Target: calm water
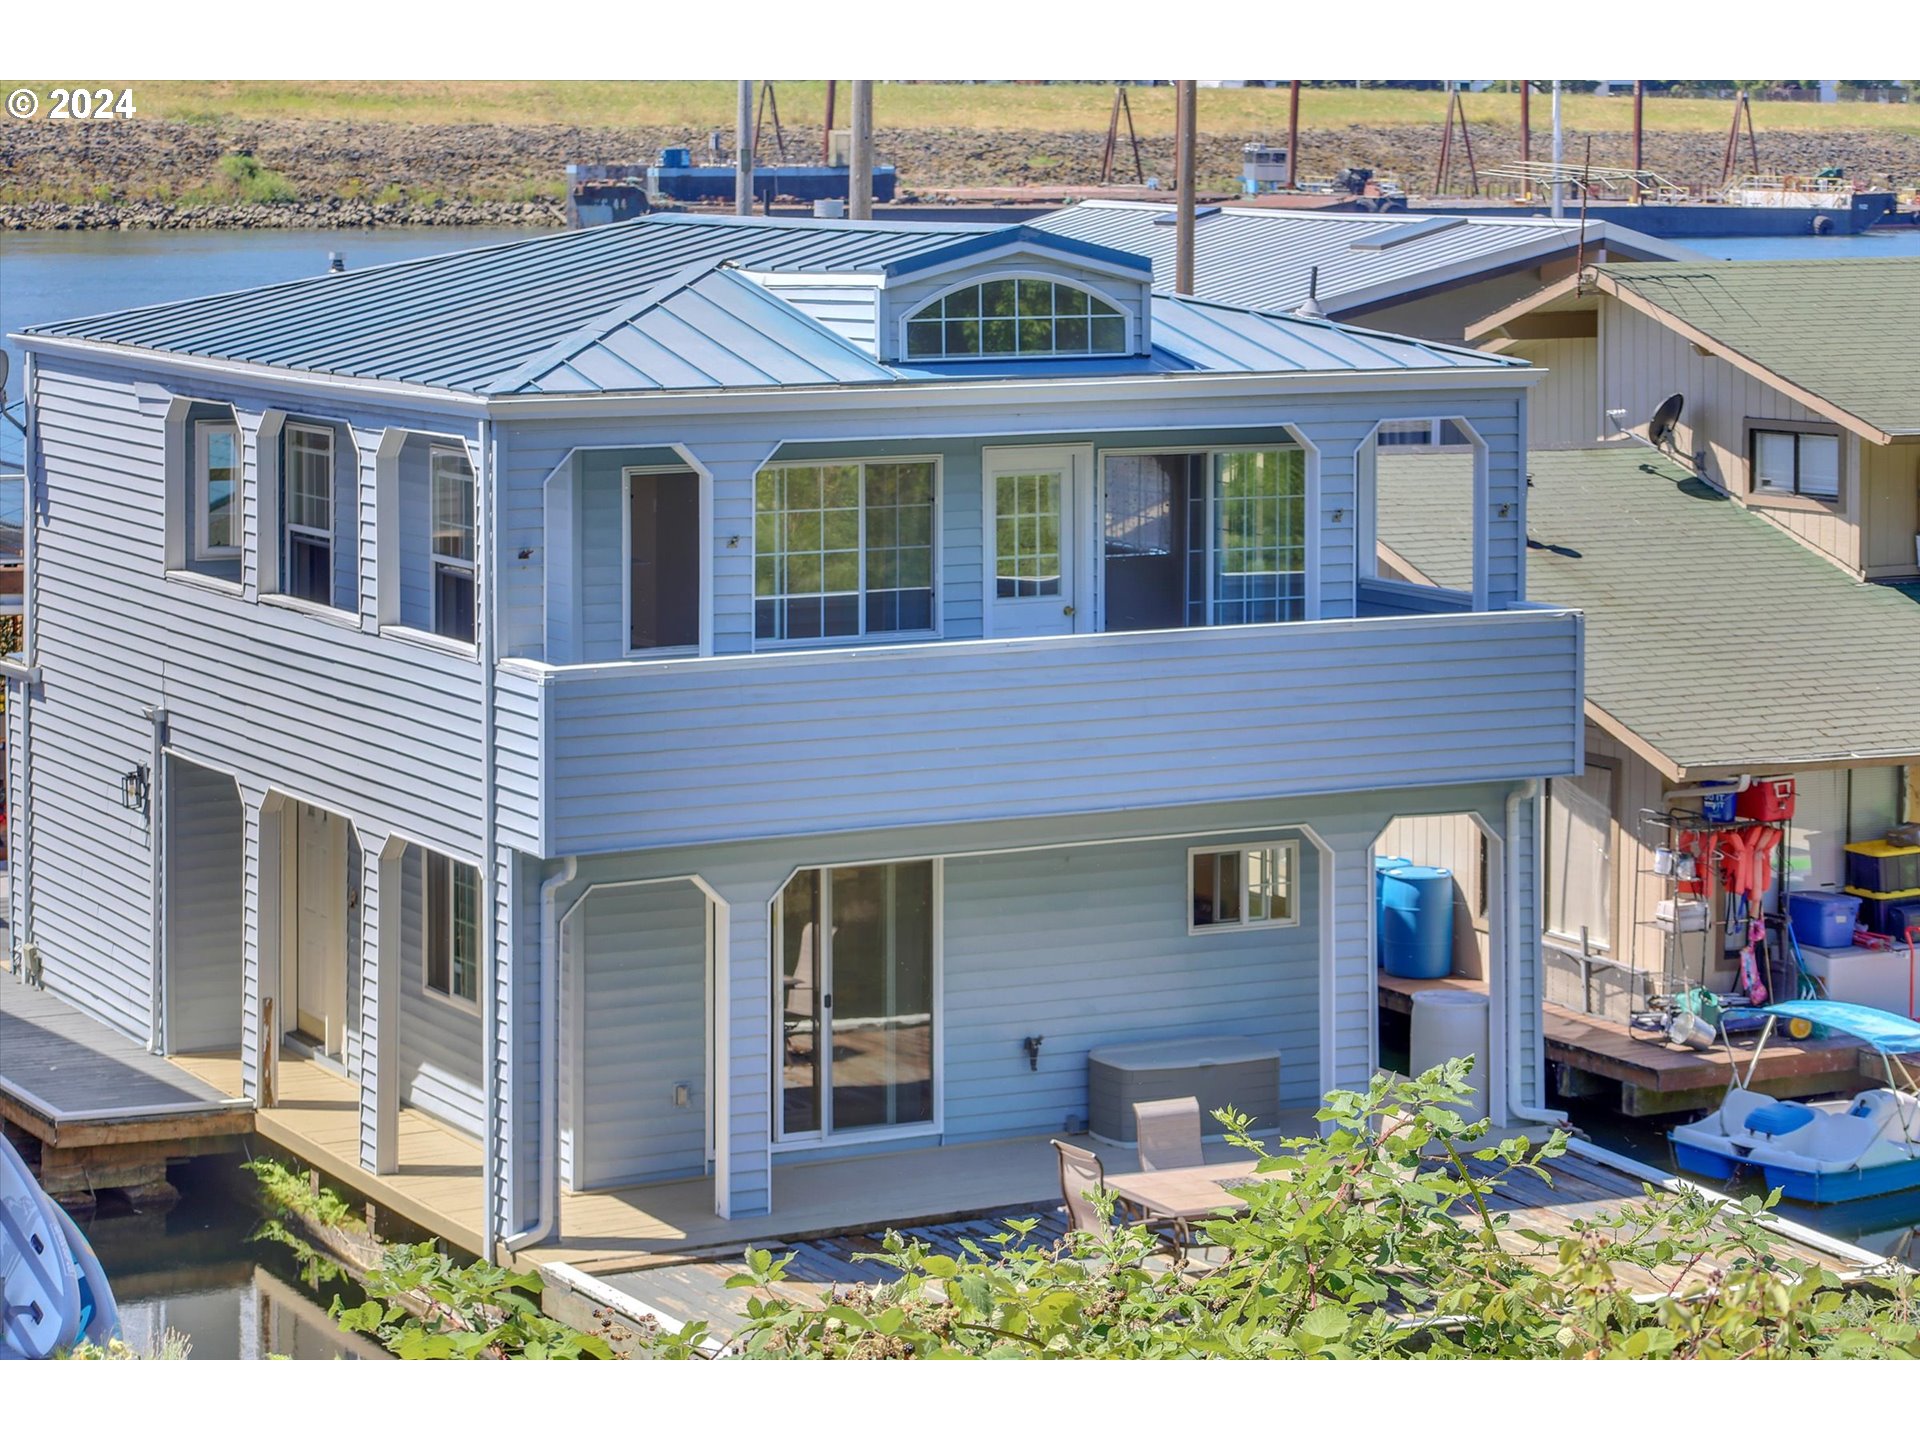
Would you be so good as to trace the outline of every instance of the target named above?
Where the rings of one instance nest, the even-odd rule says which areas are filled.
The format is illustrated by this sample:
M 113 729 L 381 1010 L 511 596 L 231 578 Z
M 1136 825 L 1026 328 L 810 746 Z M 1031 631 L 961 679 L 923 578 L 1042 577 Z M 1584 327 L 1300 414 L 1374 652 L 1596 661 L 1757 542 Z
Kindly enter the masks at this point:
M 238 1169 L 238 1155 L 219 1155 L 194 1161 L 171 1172 L 184 1198 L 165 1214 L 104 1208 L 83 1226 L 114 1288 L 126 1341 L 141 1352 L 153 1353 L 169 1328 L 191 1340 L 190 1359 L 256 1359 L 279 1355 L 299 1359 L 386 1358 L 383 1350 L 367 1337 L 346 1335 L 326 1313 L 335 1295 L 347 1306 L 362 1303 L 365 1294 L 323 1258 L 302 1255 L 287 1243 L 260 1233 L 264 1218 L 253 1198 L 251 1178 Z
M 543 230 L 452 228 L 359 231 L 39 232 L 0 234 L 0 335 L 55 321 L 297 279 L 326 272 L 329 252 L 338 252 L 355 269 L 552 232 Z M 0 456 L 18 462 L 19 432 L 0 423 Z M 4 343 L 15 372 L 9 383 L 9 399 L 17 399 L 20 353 L 10 340 Z
M 1885 257 L 1920 257 L 1920 226 L 1898 230 L 1880 230 L 1861 235 L 1831 236 L 1745 237 L 1686 239 L 1676 242 L 1714 259 L 1749 260 Z

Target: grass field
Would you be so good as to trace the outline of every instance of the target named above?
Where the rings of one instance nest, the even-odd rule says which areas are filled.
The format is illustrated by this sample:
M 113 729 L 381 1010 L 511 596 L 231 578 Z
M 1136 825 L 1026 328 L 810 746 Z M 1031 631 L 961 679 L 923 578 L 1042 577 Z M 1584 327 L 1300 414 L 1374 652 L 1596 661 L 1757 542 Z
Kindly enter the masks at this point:
M 434 82 L 112 81 L 111 88 L 132 87 L 141 118 L 201 122 L 277 119 L 352 120 L 424 123 L 480 123 L 731 128 L 736 92 L 732 81 L 666 82 Z M 1005 85 L 883 84 L 876 87 L 875 125 L 909 129 L 956 128 L 987 131 L 1105 131 L 1113 89 L 1105 84 Z M 1329 88 L 1304 91 L 1301 124 L 1311 128 L 1441 124 L 1446 109 L 1442 92 Z M 1879 130 L 1920 135 L 1920 105 L 1754 103 L 1757 127 L 1766 130 Z M 1237 133 L 1271 132 L 1286 125 L 1286 90 L 1203 90 L 1199 99 L 1201 130 Z M 1647 127 L 1668 132 L 1725 132 L 1732 114 L 1729 101 L 1647 98 Z M 1581 131 L 1626 131 L 1631 125 L 1631 98 L 1574 95 L 1562 103 L 1567 127 Z M 824 83 L 781 80 L 775 84 L 783 124 L 797 131 L 815 131 L 824 115 Z M 1173 130 L 1173 91 L 1159 87 L 1132 91 L 1135 122 L 1143 135 L 1166 135 Z M 1518 125 L 1518 96 L 1484 93 L 1465 96 L 1466 111 L 1474 124 Z M 1549 124 L 1549 100 L 1540 94 L 1533 105 L 1533 124 L 1542 130 Z M 51 82 L 5 81 L 4 89 L 27 83 L 44 95 Z M 844 84 L 840 102 L 843 123 L 848 101 Z

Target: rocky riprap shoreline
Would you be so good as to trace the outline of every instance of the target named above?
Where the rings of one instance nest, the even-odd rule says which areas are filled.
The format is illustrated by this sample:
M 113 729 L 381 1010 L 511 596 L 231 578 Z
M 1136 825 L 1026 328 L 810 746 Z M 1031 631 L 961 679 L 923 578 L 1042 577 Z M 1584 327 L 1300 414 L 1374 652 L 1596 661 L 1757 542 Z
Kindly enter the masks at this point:
M 409 123 L 356 121 L 0 123 L 0 228 L 359 227 L 373 225 L 546 225 L 562 223 L 560 192 L 566 162 L 644 163 L 668 143 L 706 150 L 705 128 Z M 882 128 L 878 156 L 899 169 L 903 197 L 958 186 L 1095 184 L 1104 137 L 1101 133 Z M 1920 179 L 1920 136 L 1890 130 L 1768 131 L 1760 136 L 1760 162 L 1768 170 L 1805 174 L 1838 163 L 1858 177 L 1885 177 L 1909 187 Z M 1314 177 L 1352 164 L 1395 175 L 1412 191 L 1431 185 L 1441 137 L 1440 125 L 1314 128 L 1309 115 L 1301 137 L 1300 171 Z M 1649 131 L 1645 164 L 1683 186 L 1718 186 L 1725 143 L 1724 133 Z M 244 153 L 288 180 L 298 198 L 275 204 L 209 203 L 204 191 L 218 182 L 221 159 Z M 1224 189 L 1236 184 L 1242 143 L 1273 135 L 1213 134 L 1200 137 L 1201 183 Z M 1518 158 L 1518 130 L 1487 125 L 1474 129 L 1475 152 L 1482 169 Z M 1631 143 L 1623 132 L 1593 134 L 1594 165 L 1625 165 Z M 1164 180 L 1172 170 L 1172 139 L 1156 136 L 1142 143 L 1144 168 Z M 816 155 L 817 136 L 794 130 L 790 142 L 797 163 Z M 1576 162 L 1587 154 L 1585 133 L 1569 134 L 1564 153 Z M 1546 159 L 1549 137 L 1537 129 L 1533 155 Z M 1132 181 L 1131 158 L 1123 149 L 1120 180 Z

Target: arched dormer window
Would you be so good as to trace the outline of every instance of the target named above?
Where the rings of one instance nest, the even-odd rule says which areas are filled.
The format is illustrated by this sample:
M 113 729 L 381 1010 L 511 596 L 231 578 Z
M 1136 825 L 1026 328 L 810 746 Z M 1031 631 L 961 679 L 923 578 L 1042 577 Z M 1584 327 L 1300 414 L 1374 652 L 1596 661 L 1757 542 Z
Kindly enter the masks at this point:
M 1127 319 L 1115 305 L 1077 286 L 1044 278 L 998 278 L 967 284 L 944 293 L 916 311 L 905 321 L 907 359 L 954 359 L 1106 355 L 1128 354 Z

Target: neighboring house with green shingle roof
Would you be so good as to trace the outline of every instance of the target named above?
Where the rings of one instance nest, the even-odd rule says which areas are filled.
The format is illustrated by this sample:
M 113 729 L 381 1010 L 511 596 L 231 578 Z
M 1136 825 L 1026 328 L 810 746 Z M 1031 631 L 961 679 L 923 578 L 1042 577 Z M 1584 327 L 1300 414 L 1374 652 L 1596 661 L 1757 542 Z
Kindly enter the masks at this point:
M 1707 480 L 1858 579 L 1908 581 L 1920 575 L 1920 381 L 1912 362 L 1914 338 L 1920 331 L 1920 257 L 1598 265 L 1468 327 L 1468 338 L 1550 369 L 1530 401 L 1530 447 L 1534 452 L 1608 444 L 1635 447 L 1656 407 L 1671 394 L 1685 398 L 1673 449 Z
M 1791 774 L 1799 784 L 1799 804 L 1786 847 L 1794 883 L 1843 885 L 1842 844 L 1877 837 L 1893 822 L 1916 815 L 1913 781 L 1920 781 L 1920 608 L 1892 587 L 1855 582 L 1682 468 L 1635 447 L 1533 453 L 1529 458 L 1528 593 L 1537 602 L 1582 609 L 1586 615 L 1587 774 L 1551 785 L 1547 925 L 1574 949 L 1584 926 L 1594 949 L 1658 974 L 1661 933 L 1650 926 L 1666 883 L 1651 876 L 1654 833 L 1642 816 L 1662 809 L 1664 792 L 1710 778 Z M 1473 565 L 1471 470 L 1443 455 L 1407 455 L 1378 465 L 1380 564 L 1399 577 L 1450 587 L 1470 582 Z

